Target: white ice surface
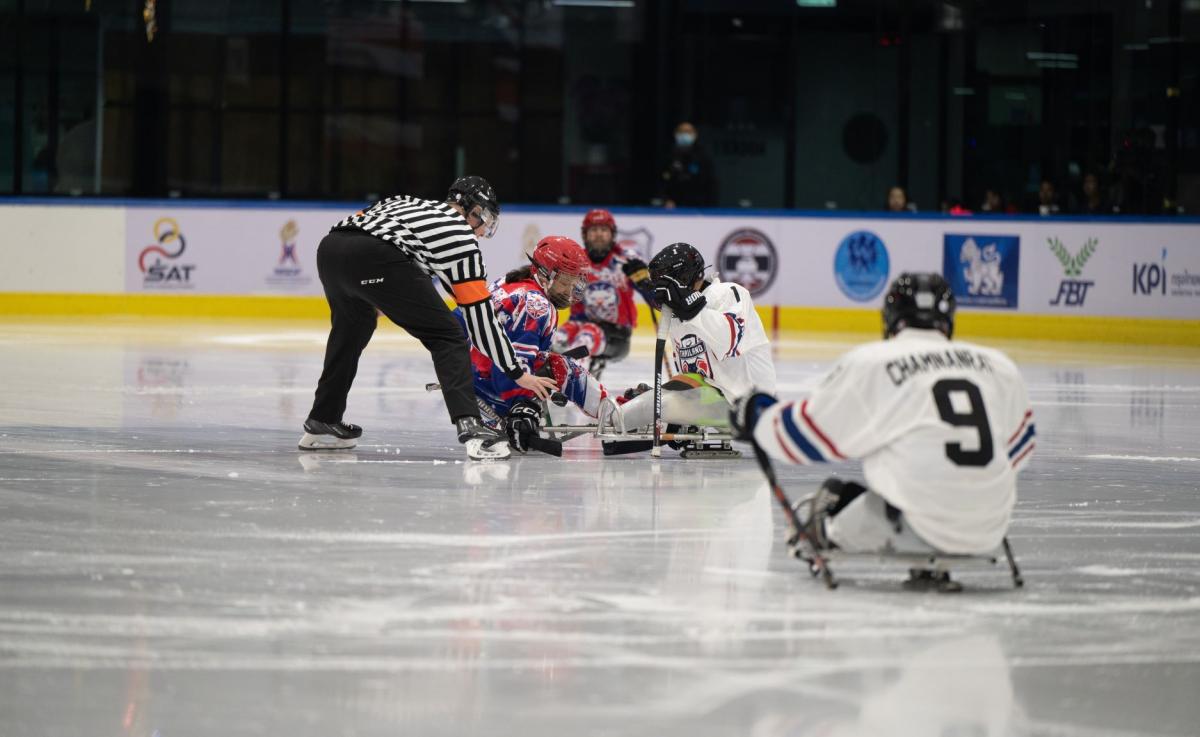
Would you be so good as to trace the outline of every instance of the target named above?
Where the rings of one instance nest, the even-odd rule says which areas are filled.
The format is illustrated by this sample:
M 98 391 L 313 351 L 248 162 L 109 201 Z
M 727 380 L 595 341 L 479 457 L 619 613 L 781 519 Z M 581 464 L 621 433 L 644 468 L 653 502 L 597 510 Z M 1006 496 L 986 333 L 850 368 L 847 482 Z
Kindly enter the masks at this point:
M 321 365 L 321 326 L 166 323 L 24 324 L 0 322 L 0 732 L 6 735 L 826 735 L 1060 735 L 1071 736 L 1200 735 L 1200 352 L 1031 346 L 1014 351 L 1031 386 L 1039 430 L 1037 454 L 1023 480 L 1011 539 L 1029 583 L 1013 592 L 1002 567 L 964 569 L 962 596 L 915 595 L 899 591 L 903 570 L 872 561 L 845 563 L 842 589 L 829 593 L 784 555 L 784 524 L 753 461 L 702 462 L 640 456 L 603 459 L 593 441 L 573 441 L 563 459 L 531 456 L 494 464 L 465 463 L 439 398 L 423 390 L 433 371 L 420 347 L 395 331 L 382 331 L 364 356 L 346 418 L 367 428 L 360 448 L 343 454 L 298 453 L 295 447 Z M 850 340 L 825 336 L 780 346 L 781 391 L 800 391 Z M 631 358 L 604 376 L 616 388 L 647 378 L 651 354 L 640 341 Z M 831 469 L 780 469 L 785 486 L 797 493 L 818 483 Z

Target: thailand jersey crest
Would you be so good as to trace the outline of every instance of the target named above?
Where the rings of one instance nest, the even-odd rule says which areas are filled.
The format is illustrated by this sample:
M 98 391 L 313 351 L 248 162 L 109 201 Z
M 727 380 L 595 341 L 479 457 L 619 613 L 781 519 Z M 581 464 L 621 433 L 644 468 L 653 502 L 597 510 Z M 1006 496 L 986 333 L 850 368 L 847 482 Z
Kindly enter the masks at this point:
M 615 242 L 608 256 L 600 263 L 591 263 L 587 279 L 588 283 L 583 300 L 572 307 L 571 319 L 610 323 L 631 329 L 636 326 L 636 304 L 634 298 L 635 290 L 622 268 L 631 260 L 639 260 L 637 253 L 628 247 Z

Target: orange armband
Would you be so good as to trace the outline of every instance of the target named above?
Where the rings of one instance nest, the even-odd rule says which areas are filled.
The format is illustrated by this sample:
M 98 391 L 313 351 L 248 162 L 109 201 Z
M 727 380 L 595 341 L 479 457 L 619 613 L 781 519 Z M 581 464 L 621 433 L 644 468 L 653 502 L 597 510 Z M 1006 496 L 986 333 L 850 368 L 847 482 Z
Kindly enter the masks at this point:
M 460 305 L 468 305 L 484 301 L 490 297 L 490 293 L 484 280 L 475 280 L 451 285 L 455 300 Z

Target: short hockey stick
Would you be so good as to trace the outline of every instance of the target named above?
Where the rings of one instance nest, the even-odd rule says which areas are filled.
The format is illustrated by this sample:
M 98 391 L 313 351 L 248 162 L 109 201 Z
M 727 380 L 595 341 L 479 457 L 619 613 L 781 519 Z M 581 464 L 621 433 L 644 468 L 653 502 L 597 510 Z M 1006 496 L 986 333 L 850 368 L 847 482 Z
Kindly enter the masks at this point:
M 655 370 L 653 392 L 653 437 L 651 451 L 651 456 L 655 458 L 661 458 L 662 424 L 662 401 L 663 367 L 665 352 L 665 346 L 672 314 L 670 307 L 664 304 L 661 311 L 661 317 L 656 327 L 655 360 Z
M 803 542 L 807 547 L 810 565 L 815 572 L 820 573 L 827 588 L 836 589 L 838 584 L 831 571 L 826 560 L 806 533 L 789 499 L 778 482 L 772 463 L 766 453 L 751 436 L 750 442 L 754 450 L 755 456 L 774 496 L 782 507 L 794 530 L 792 537 L 788 541 L 789 547 L 794 549 Z

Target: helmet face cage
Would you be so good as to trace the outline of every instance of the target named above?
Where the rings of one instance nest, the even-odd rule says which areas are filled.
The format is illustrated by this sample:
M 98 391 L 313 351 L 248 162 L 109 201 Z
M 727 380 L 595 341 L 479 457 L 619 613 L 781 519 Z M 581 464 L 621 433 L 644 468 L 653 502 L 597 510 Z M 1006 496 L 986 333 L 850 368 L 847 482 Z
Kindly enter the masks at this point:
M 936 329 L 941 331 L 948 337 L 952 337 L 956 302 L 952 290 L 941 275 L 933 273 L 902 273 L 891 285 L 885 298 L 882 314 L 883 320 L 883 334 L 885 338 L 891 337 L 904 328 Z
M 706 267 L 703 258 L 697 249 L 686 243 L 676 243 L 667 247 L 651 260 L 649 267 L 652 281 L 669 280 L 686 292 L 691 292 L 696 281 L 701 278 Z
M 530 258 L 534 269 L 538 275 L 548 296 L 556 307 L 563 308 L 583 299 L 586 284 L 587 260 L 581 246 L 572 239 L 560 236 L 549 236 L 539 241 Z
M 595 259 L 600 259 L 610 251 L 614 243 L 617 229 L 614 217 L 609 211 L 602 209 L 593 209 L 586 214 L 582 222 L 581 231 L 585 246 L 590 256 Z M 594 248 L 588 238 L 589 231 L 595 227 L 603 227 L 609 231 L 610 237 L 607 243 L 603 247 Z
M 500 210 L 498 200 L 492 187 L 484 178 L 476 176 L 466 176 L 455 181 L 449 189 L 448 200 L 461 206 L 466 216 L 478 218 L 484 230 L 484 238 L 492 238 L 498 229 Z

